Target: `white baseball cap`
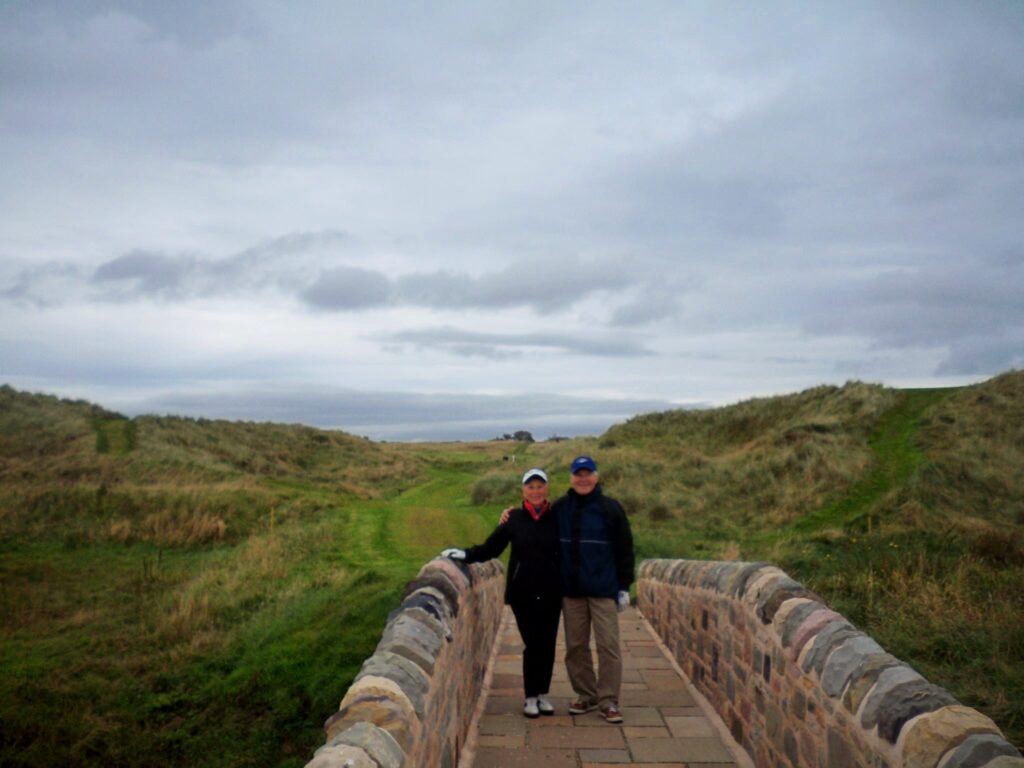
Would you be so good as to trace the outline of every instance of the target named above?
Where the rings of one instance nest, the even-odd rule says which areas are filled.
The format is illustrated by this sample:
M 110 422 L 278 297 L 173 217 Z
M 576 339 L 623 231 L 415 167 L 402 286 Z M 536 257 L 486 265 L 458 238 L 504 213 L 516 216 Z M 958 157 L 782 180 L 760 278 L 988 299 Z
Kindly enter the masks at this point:
M 535 467 L 526 471 L 523 476 L 522 481 L 523 485 L 527 484 L 531 479 L 537 478 L 541 479 L 544 483 L 548 483 L 548 477 L 543 469 Z

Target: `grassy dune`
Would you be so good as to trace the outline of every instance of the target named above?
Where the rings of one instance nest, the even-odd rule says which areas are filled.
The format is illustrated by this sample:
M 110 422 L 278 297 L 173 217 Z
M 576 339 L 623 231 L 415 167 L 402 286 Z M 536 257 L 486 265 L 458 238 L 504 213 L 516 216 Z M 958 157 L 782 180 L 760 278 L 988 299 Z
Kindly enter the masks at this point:
M 636 417 L 597 438 L 538 444 L 378 444 L 345 434 L 296 426 L 150 417 L 129 420 L 92 405 L 0 389 L 0 763 L 14 765 L 303 765 L 321 737 L 320 727 L 377 639 L 406 579 L 442 546 L 482 541 L 500 508 L 515 499 L 523 466 L 547 465 L 558 493 L 569 484 L 565 468 L 576 452 L 594 452 L 607 490 L 626 502 L 640 556 L 765 559 L 777 562 L 934 681 L 991 715 L 1018 745 L 1024 744 L 1024 493 L 1024 374 L 1010 373 L 977 386 L 954 390 L 893 390 L 854 382 L 707 411 L 682 411 Z
M 321 725 L 376 642 L 407 578 L 442 546 L 482 538 L 493 524 L 493 511 L 468 507 L 468 487 L 477 476 L 502 462 L 499 446 L 462 450 L 382 446 L 341 433 L 286 426 L 149 418 L 129 421 L 84 404 L 0 391 L 0 765 L 303 765 L 322 736 Z
M 772 560 L 811 587 L 890 650 L 968 704 L 987 712 L 1018 746 L 1024 745 L 1024 473 L 1024 374 L 1011 372 L 977 386 L 954 390 L 891 390 L 854 383 L 841 388 L 824 387 L 785 397 L 754 400 L 728 408 L 696 413 L 683 411 L 639 417 L 608 431 L 597 443 L 606 485 L 630 505 L 639 556 Z

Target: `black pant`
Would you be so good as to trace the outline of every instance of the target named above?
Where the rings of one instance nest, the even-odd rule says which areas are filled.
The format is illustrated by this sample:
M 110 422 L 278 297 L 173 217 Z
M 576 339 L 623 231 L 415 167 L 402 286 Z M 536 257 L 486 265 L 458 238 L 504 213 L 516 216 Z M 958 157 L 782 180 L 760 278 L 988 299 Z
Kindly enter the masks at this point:
M 518 599 L 510 603 L 524 644 L 523 661 L 523 674 L 525 697 L 533 697 L 549 692 L 555 655 L 555 649 L 561 610 L 561 598 L 556 596 L 538 596 Z

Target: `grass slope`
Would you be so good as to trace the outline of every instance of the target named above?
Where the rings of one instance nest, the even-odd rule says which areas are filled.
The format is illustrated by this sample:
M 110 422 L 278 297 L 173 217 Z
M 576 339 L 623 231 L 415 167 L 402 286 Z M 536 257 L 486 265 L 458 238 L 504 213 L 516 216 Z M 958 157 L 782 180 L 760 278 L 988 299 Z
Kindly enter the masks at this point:
M 0 670 L 0 765 L 303 765 L 322 738 L 321 725 L 378 640 L 388 612 L 397 605 L 404 582 L 443 546 L 482 538 L 493 525 L 493 512 L 468 507 L 469 484 L 501 461 L 500 448 L 486 446 L 473 451 L 379 446 L 347 435 L 293 427 L 150 418 L 127 420 L 88 405 L 0 390 Z
M 596 453 L 606 489 L 623 501 L 631 515 L 638 556 L 770 559 L 813 588 L 893 652 L 995 719 L 1017 745 L 1024 744 L 1024 474 L 1024 375 L 1013 372 L 976 386 L 954 390 L 894 390 L 855 382 L 706 411 L 677 411 L 636 417 L 597 438 L 538 444 L 380 445 L 342 433 L 293 426 L 150 417 L 129 420 L 92 405 L 0 389 L 0 763 L 14 765 L 303 765 L 321 738 L 320 725 L 373 647 L 405 581 L 442 547 L 480 542 L 492 528 L 498 509 L 517 498 L 519 473 L 532 463 L 549 467 L 556 493 L 569 484 L 565 468 L 578 452 Z
M 890 650 L 962 700 L 990 715 L 1015 744 L 1024 747 L 1024 476 L 1024 373 L 1008 373 L 976 386 L 952 390 L 891 390 L 854 383 L 697 413 L 682 411 L 638 417 L 608 431 L 596 445 L 606 485 L 631 508 L 638 557 L 737 558 L 777 562 Z M 564 465 L 564 456 L 549 455 Z

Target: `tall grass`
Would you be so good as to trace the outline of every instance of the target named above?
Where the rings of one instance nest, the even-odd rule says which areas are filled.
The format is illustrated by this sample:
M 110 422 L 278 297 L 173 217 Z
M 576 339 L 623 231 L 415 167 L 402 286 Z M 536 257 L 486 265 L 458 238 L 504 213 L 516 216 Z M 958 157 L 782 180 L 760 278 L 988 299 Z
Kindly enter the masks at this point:
M 158 417 L 127 419 L 89 404 L 0 389 L 0 763 L 16 765 L 302 765 L 320 738 L 319 726 L 373 645 L 405 579 L 440 548 L 479 542 L 493 528 L 499 508 L 519 498 L 518 473 L 502 460 L 509 448 L 500 444 L 376 444 L 349 435 L 301 427 Z M 545 466 L 556 496 L 568 486 L 567 464 L 580 452 L 595 455 L 605 491 L 622 500 L 631 518 L 638 556 L 772 560 L 812 587 L 890 650 L 997 721 L 1012 741 L 1024 747 L 1024 478 L 1024 375 L 1011 373 L 955 391 L 902 391 L 856 382 L 705 411 L 673 411 L 636 417 L 598 437 L 516 446 L 517 466 Z

